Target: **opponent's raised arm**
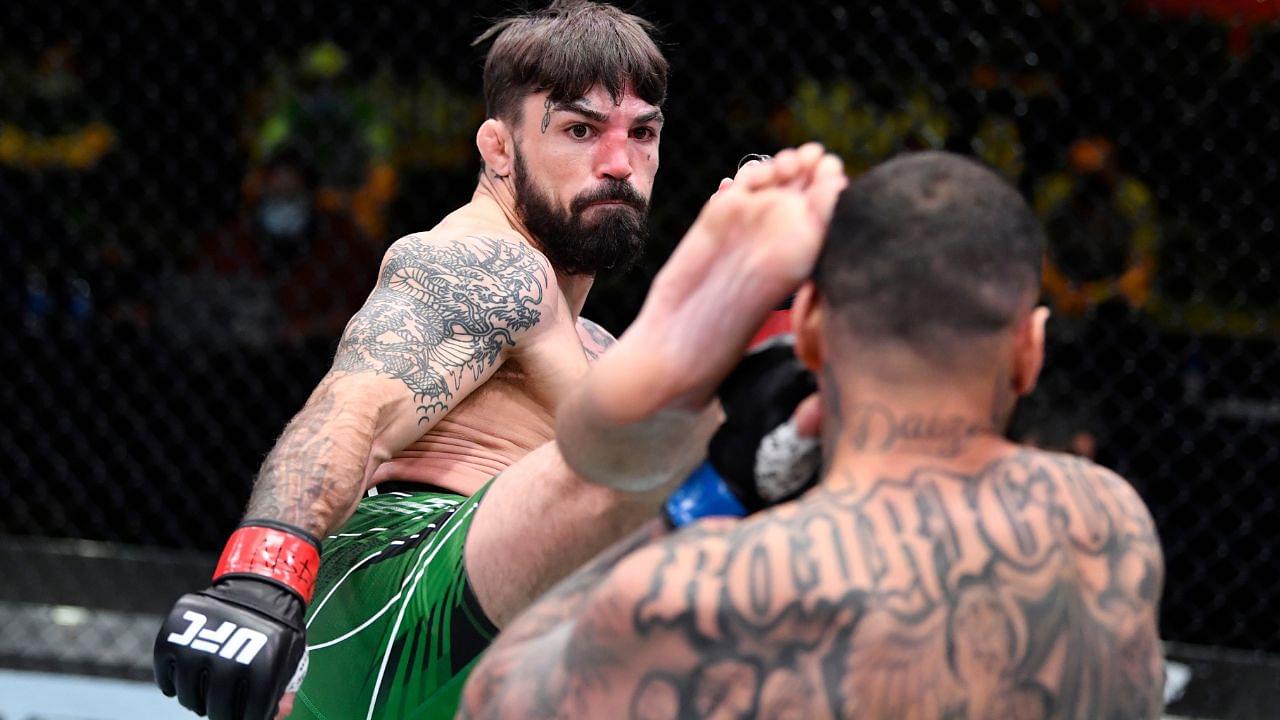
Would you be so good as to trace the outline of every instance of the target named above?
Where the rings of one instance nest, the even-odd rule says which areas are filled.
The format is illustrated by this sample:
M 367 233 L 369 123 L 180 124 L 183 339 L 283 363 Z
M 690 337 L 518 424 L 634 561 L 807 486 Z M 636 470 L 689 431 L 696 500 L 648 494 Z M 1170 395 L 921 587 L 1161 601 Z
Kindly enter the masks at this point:
M 272 717 L 291 677 L 300 682 L 305 641 L 302 618 L 316 580 L 321 538 L 350 516 L 375 466 L 418 438 L 495 372 L 510 351 L 537 329 L 554 277 L 543 258 L 521 242 L 481 236 L 442 240 L 409 235 L 389 249 L 367 302 L 348 324 L 330 370 L 277 441 L 260 472 L 242 525 L 231 537 L 215 571 L 212 588 L 180 598 L 161 627 L 154 647 L 155 675 L 161 690 L 195 712 L 219 719 Z

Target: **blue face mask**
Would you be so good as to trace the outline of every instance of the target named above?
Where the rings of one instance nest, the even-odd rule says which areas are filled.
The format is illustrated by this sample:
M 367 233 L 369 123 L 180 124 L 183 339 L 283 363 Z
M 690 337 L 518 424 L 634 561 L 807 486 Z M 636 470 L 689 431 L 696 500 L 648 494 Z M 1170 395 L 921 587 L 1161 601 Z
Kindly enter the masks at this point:
M 259 221 L 264 231 L 272 236 L 283 237 L 295 237 L 302 234 L 306 228 L 310 217 L 310 203 L 305 196 L 285 196 L 277 198 L 270 198 L 263 201 L 258 212 Z

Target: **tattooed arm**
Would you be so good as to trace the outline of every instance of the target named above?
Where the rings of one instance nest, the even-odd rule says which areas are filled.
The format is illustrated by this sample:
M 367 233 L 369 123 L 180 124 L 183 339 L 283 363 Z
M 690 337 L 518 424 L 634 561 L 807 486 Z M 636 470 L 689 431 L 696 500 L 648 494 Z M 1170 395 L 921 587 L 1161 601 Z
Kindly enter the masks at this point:
M 1165 668 L 1158 627 L 1159 603 L 1164 589 L 1165 571 L 1163 553 L 1153 518 L 1137 493 L 1127 481 L 1109 470 L 1075 458 L 1068 461 L 1096 476 L 1105 514 L 1115 518 L 1112 543 L 1105 554 L 1107 570 L 1097 596 L 1098 613 L 1115 633 L 1117 706 L 1129 717 L 1158 717 L 1163 709 Z
M 386 254 L 375 287 L 363 307 L 351 319 L 338 346 L 333 366 L 277 441 L 261 469 L 245 517 L 283 521 L 322 537 L 349 517 L 373 468 L 421 436 L 495 372 L 508 355 L 538 324 L 554 293 L 554 276 L 544 258 L 521 242 L 497 238 L 435 239 L 415 234 L 396 242 Z

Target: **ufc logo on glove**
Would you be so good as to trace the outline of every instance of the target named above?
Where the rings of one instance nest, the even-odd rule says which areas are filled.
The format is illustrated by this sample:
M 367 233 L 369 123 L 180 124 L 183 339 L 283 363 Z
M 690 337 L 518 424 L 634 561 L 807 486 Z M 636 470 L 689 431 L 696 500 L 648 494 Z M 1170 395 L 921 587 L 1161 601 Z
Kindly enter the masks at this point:
M 248 665 L 267 642 L 268 638 L 264 633 L 245 627 L 239 627 L 233 623 L 224 621 L 217 630 L 203 629 L 209 619 L 203 614 L 192 611 L 188 611 L 183 614 L 183 619 L 191 623 L 183 633 L 170 633 L 166 640 L 171 643 L 227 658 L 235 657 L 236 662 Z

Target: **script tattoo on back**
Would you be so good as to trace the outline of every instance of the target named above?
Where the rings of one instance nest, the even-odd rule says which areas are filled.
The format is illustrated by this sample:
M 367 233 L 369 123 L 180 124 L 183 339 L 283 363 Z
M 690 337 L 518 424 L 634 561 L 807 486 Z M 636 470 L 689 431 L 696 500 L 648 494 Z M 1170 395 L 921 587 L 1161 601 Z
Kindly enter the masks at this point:
M 376 287 L 362 309 L 350 320 L 335 357 L 334 370 L 350 372 L 370 371 L 402 380 L 419 403 L 420 423 L 445 415 L 465 373 L 477 379 L 496 363 L 502 350 L 515 345 L 514 333 L 533 327 L 540 319 L 538 307 L 548 283 L 547 266 L 533 250 L 523 244 L 494 238 L 471 238 L 446 245 L 401 241 L 383 268 Z
M 536 698 L 528 718 L 580 712 L 602 697 L 624 697 L 631 718 L 740 717 L 781 718 L 1152 718 L 1160 713 L 1163 669 L 1155 622 L 1164 573 L 1160 545 L 1149 515 L 1134 491 L 1117 475 L 1075 457 L 1020 450 L 973 473 L 960 473 L 932 459 L 904 476 L 832 483 L 789 505 L 728 526 L 694 526 L 649 547 L 643 561 L 628 566 L 627 591 L 609 590 L 620 578 L 606 577 L 593 597 L 583 596 L 580 577 L 555 590 L 510 628 L 519 636 L 566 637 L 559 661 L 536 663 L 500 641 L 477 674 L 506 673 L 505 681 L 483 680 L 497 710 Z

